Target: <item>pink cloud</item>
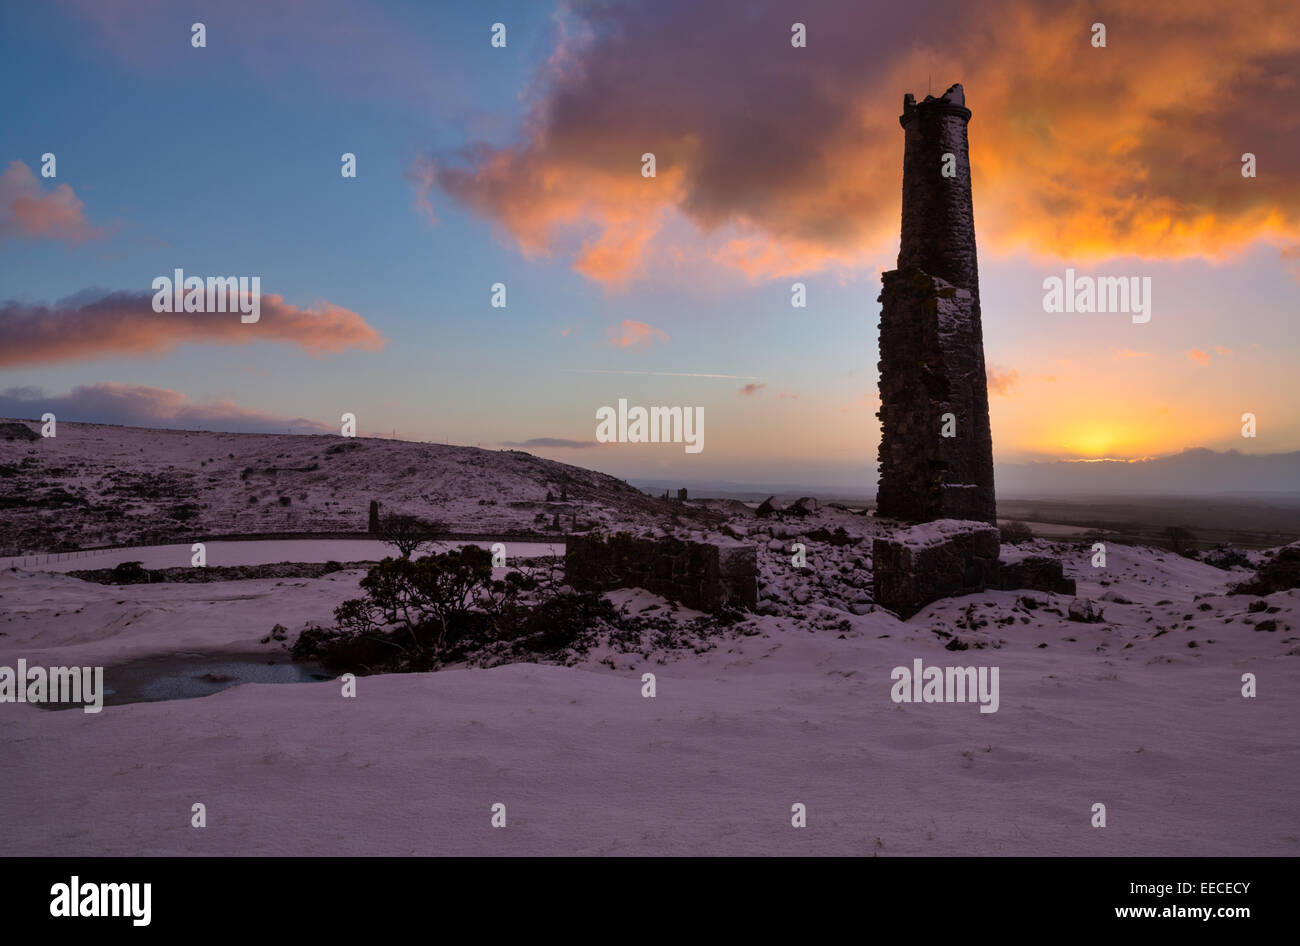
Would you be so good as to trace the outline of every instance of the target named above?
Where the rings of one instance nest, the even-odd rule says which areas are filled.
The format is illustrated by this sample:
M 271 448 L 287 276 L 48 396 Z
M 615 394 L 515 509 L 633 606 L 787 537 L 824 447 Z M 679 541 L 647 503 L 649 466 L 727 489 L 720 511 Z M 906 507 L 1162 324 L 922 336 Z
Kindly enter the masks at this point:
M 429 225 L 434 226 L 437 222 L 436 214 L 429 196 L 436 182 L 437 176 L 437 168 L 435 162 L 431 159 L 421 159 L 411 166 L 406 173 L 406 177 L 412 184 L 415 190 L 413 204 L 414 208 L 426 218 Z
M 85 216 L 83 203 L 65 182 L 46 192 L 40 181 L 26 164 L 20 161 L 13 161 L 0 176 L 0 241 L 11 238 L 60 240 L 74 245 L 103 236 L 104 231 L 91 225 Z
M 768 386 L 764 383 L 758 383 L 750 382 L 738 389 L 738 393 L 745 396 L 751 396 L 758 393 Z
M 127 426 L 155 427 L 245 432 L 283 432 L 289 428 L 301 433 L 337 433 L 339 428 L 301 417 L 290 418 L 244 407 L 226 399 L 192 400 L 184 393 L 170 389 L 112 383 L 101 383 L 77 387 L 62 395 L 48 395 L 34 388 L 11 388 L 0 392 L 0 417 L 36 417 L 47 411 L 53 412 L 60 421 L 121 424 Z
M 84 303 L 77 296 L 51 305 L 28 305 L 12 301 L 0 304 L 0 367 L 84 360 L 110 356 L 145 356 L 162 354 L 185 342 L 240 344 L 270 340 L 289 342 L 314 355 L 354 348 L 380 350 L 385 339 L 357 313 L 323 300 L 305 309 L 286 303 L 280 295 L 262 295 L 259 322 L 244 324 L 238 313 L 154 313 L 152 306 L 153 293 L 114 292 Z
M 617 348 L 648 348 L 657 341 L 665 343 L 669 342 L 669 335 L 642 322 L 630 320 L 623 320 L 620 325 L 621 331 L 611 326 L 608 332 L 608 341 L 611 346 Z
M 1197 349 L 1193 349 L 1186 352 L 1188 358 L 1203 366 L 1208 365 L 1210 361 L 1210 357 L 1207 352 Z

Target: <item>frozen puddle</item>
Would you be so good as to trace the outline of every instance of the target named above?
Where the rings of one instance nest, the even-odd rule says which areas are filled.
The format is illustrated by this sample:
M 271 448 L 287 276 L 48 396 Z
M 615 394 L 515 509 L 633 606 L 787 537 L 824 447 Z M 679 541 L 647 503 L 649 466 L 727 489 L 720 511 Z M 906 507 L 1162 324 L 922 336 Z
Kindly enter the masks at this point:
M 310 663 L 295 663 L 280 655 L 223 653 L 202 655 L 171 655 L 141 658 L 104 669 L 104 706 L 134 703 L 189 699 L 207 696 L 233 686 L 249 683 L 307 683 L 331 680 L 335 677 L 317 665 Z M 37 705 L 54 710 L 84 707 L 83 703 L 45 703 Z

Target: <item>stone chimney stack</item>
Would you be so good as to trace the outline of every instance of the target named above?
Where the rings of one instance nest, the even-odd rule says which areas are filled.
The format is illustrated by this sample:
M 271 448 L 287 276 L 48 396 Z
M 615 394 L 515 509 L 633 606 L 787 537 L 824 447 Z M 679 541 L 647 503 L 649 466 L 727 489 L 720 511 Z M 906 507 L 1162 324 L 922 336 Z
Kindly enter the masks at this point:
M 965 107 L 963 87 L 956 83 L 939 98 L 929 97 L 918 105 L 910 93 L 905 95 L 903 112 L 899 120 L 905 132 L 902 225 L 898 269 L 916 268 L 978 295 L 978 280 L 967 128 L 972 113 Z M 951 154 L 954 177 L 941 177 L 946 154 Z
M 948 518 L 996 523 L 992 454 L 966 127 L 972 114 L 965 106 L 963 88 L 957 84 L 938 97 L 929 96 L 919 104 L 907 93 L 900 122 L 905 132 L 901 239 L 897 270 L 884 273 L 880 330 L 881 442 L 876 516 L 914 522 Z

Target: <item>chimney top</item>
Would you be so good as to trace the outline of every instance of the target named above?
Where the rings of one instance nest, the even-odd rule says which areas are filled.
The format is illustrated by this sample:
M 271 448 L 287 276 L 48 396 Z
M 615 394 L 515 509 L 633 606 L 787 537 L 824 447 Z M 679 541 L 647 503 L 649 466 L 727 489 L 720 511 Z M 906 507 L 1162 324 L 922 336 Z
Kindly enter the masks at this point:
M 953 83 L 942 96 L 927 95 L 921 103 L 917 103 L 911 92 L 904 95 L 903 113 L 900 117 L 900 124 L 905 125 L 922 110 L 944 112 L 961 115 L 968 121 L 972 113 L 965 107 L 964 92 L 961 83 Z

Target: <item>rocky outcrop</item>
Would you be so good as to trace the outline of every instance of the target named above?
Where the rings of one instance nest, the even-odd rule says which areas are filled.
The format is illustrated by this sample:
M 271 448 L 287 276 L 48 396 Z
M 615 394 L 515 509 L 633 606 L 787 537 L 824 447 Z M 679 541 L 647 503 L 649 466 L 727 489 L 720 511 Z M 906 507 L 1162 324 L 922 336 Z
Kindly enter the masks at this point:
M 1104 619 L 1103 609 L 1090 599 L 1084 598 L 1077 598 L 1068 604 L 1068 620 L 1086 623 L 1098 623 Z
M 1 422 L 0 427 L 0 439 L 8 441 L 36 441 L 41 439 L 40 434 L 30 428 L 25 424 L 18 422 Z
M 1239 584 L 1231 590 L 1229 594 L 1243 594 L 1264 595 L 1300 587 L 1300 543 L 1294 543 L 1280 549 L 1272 559 L 1264 563 L 1257 569 L 1255 578 L 1250 581 Z
M 1064 578 L 1062 562 L 1048 556 L 1031 555 L 1018 560 L 1002 562 L 999 579 L 999 587 L 1004 590 L 1026 589 L 1068 595 L 1076 595 L 1076 584 L 1074 579 Z

